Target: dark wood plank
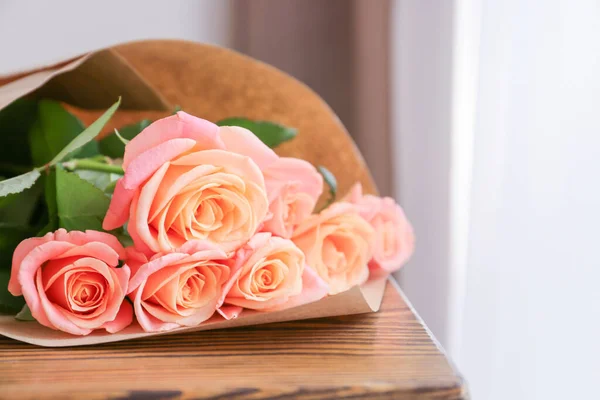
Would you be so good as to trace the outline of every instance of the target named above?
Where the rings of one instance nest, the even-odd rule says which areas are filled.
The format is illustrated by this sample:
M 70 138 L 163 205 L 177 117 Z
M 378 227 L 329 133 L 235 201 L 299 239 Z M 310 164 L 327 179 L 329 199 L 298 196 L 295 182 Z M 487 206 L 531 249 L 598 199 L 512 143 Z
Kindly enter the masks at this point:
M 398 399 L 466 399 L 464 383 L 395 285 L 391 282 L 387 285 L 381 311 L 377 313 L 274 324 L 226 330 L 201 332 L 87 347 L 53 349 L 41 348 L 0 337 L 0 398 L 38 398 L 188 399 L 335 399 L 339 398 Z

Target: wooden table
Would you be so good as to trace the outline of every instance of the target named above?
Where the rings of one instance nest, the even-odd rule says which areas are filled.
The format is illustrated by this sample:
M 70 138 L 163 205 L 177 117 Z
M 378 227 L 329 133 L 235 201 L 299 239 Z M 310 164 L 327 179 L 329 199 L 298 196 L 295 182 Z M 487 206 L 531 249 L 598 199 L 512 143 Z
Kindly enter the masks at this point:
M 398 399 L 467 399 L 465 385 L 427 329 L 403 296 L 394 281 L 387 284 L 381 311 L 377 313 L 274 324 L 217 331 L 210 331 L 85 347 L 55 349 L 41 348 L 0 337 L 0 398 L 32 398 L 191 399 L 335 399 L 339 398 Z

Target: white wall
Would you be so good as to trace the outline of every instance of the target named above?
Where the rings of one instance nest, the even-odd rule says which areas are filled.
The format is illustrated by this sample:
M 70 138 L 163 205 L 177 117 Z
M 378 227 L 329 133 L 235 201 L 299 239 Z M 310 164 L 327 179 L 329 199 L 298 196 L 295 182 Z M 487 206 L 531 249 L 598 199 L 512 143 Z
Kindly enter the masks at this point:
M 416 309 L 442 345 L 447 345 L 452 273 L 450 266 L 450 175 L 451 150 L 453 14 L 454 1 L 421 0 L 395 0 L 392 5 L 392 116 L 393 157 L 396 197 L 405 210 L 414 227 L 417 240 L 415 254 L 399 275 L 401 286 Z
M 532 2 L 483 0 L 478 94 L 474 148 L 471 220 L 462 346 L 454 356 L 469 382 L 474 399 L 598 399 L 600 343 L 600 234 L 600 3 L 592 0 L 559 0 Z
M 473 399 L 598 399 L 597 381 L 600 377 L 600 255 L 600 179 L 600 2 L 593 0 L 552 0 L 538 1 L 454 0 L 450 2 L 395 0 L 392 16 L 394 65 L 393 118 L 397 185 L 400 199 L 414 223 L 417 236 L 417 253 L 402 273 L 402 285 L 418 311 L 447 349 L 469 384 Z
M 230 22 L 229 13 L 231 0 L 114 0 L 92 1 L 69 0 L 36 1 L 28 0 L 2 0 L 0 4 L 0 75 L 38 65 L 43 65 L 91 50 L 126 41 L 150 38 L 179 38 L 227 46 L 231 44 Z

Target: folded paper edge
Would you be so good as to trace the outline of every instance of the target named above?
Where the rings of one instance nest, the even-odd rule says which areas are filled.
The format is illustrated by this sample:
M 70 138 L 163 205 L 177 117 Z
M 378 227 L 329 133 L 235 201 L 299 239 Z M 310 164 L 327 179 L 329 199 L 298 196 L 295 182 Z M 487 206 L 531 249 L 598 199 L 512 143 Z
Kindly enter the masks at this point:
M 122 109 L 167 111 L 173 108 L 159 91 L 122 56 L 112 47 L 103 49 L 95 50 L 72 59 L 38 69 L 23 72 L 10 76 L 0 77 L 0 110 L 19 98 L 33 93 L 39 96 L 51 98 L 69 103 L 82 108 L 100 109 L 111 104 L 120 95 L 125 96 Z M 109 99 L 101 97 L 101 101 L 91 101 L 88 93 L 96 93 L 94 86 L 98 80 L 107 80 L 114 83 L 110 87 L 117 92 L 111 94 Z M 105 97 L 110 93 L 105 86 L 99 93 L 103 93 Z
M 379 311 L 382 302 L 385 289 L 388 279 L 394 279 L 386 276 L 387 277 L 381 277 L 368 282 L 360 288 L 362 294 L 364 299 L 373 312 Z
M 60 63 L 32 71 L 20 73 L 16 79 L 12 80 L 13 77 L 1 77 L 9 82 L 0 86 L 0 109 L 4 108 L 14 101 L 21 97 L 31 93 L 45 84 L 53 78 L 61 74 L 75 69 L 84 63 L 94 53 L 88 53 L 69 61 Z
M 316 302 L 286 310 L 264 313 L 247 311 L 236 319 L 227 321 L 216 315 L 207 322 L 196 327 L 182 328 L 167 332 L 149 333 L 145 332 L 135 323 L 121 332 L 113 334 L 97 331 L 88 336 L 74 336 L 44 327 L 34 321 L 29 322 L 17 321 L 11 316 L 0 316 L 0 334 L 7 337 L 23 342 L 44 347 L 63 347 L 91 345 L 152 337 L 166 335 L 209 330 L 230 328 L 281 322 L 367 313 L 379 310 L 387 279 L 383 278 L 368 282 L 361 287 L 355 287 L 347 291 L 334 296 L 327 297 Z

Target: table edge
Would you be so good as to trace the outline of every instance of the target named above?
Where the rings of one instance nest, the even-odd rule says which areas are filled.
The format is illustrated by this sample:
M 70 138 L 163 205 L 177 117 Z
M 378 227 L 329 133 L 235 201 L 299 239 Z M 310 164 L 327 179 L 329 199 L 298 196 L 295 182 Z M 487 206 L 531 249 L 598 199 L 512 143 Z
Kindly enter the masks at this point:
M 390 281 L 391 285 L 401 297 L 410 311 L 426 332 L 430 339 L 436 347 L 439 352 L 444 356 L 457 379 L 457 385 L 450 385 L 453 387 L 458 386 L 461 391 L 461 395 L 460 399 L 469 399 L 470 397 L 466 380 L 458 370 L 457 366 L 449 356 L 447 352 L 426 324 L 413 305 L 404 293 L 398 282 L 394 276 L 390 275 L 388 279 Z M 445 387 L 442 389 L 450 389 L 450 387 Z

